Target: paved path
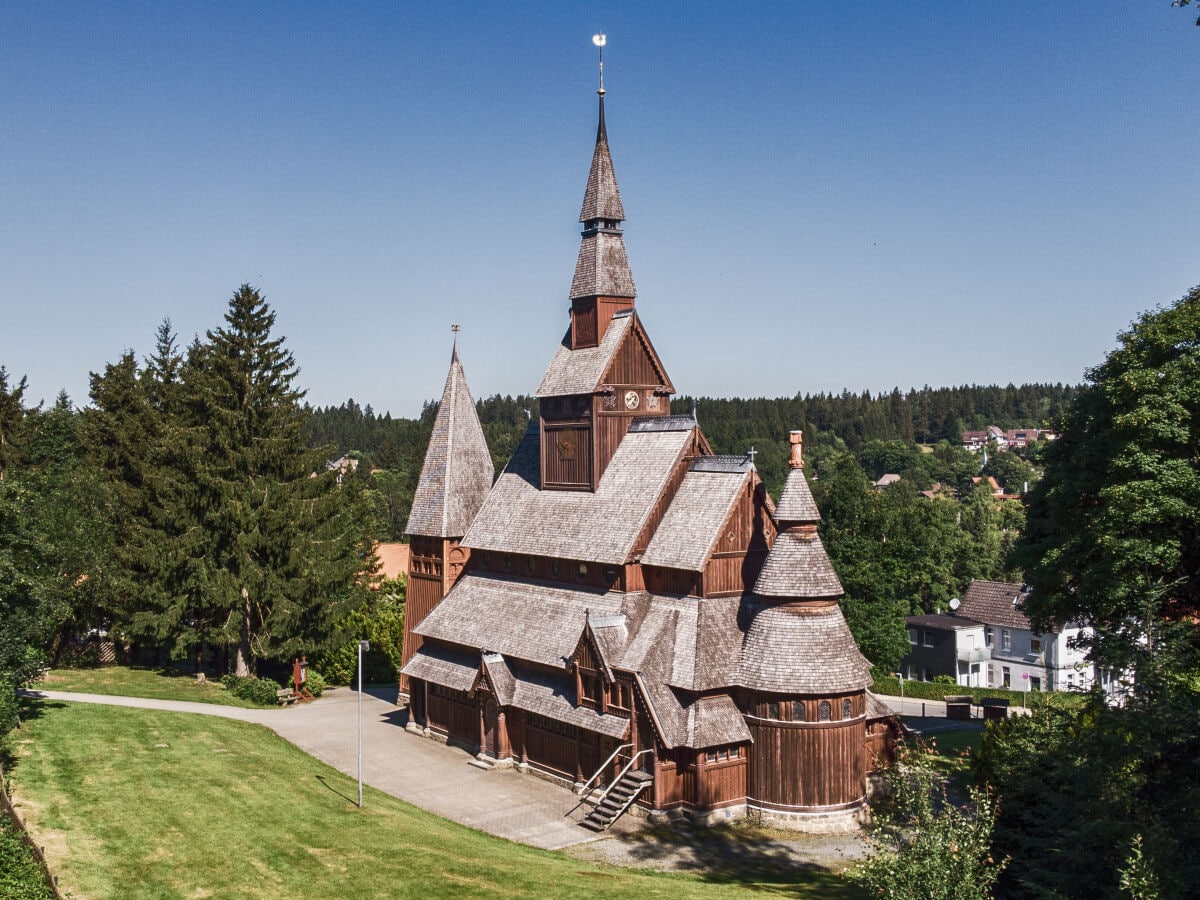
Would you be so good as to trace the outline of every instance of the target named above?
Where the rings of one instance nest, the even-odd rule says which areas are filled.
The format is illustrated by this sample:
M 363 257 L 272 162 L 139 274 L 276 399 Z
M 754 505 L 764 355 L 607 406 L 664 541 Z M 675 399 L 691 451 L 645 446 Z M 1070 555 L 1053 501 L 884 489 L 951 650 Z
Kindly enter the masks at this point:
M 404 731 L 408 712 L 386 699 L 363 691 L 362 706 L 364 784 L 404 800 L 431 813 L 498 836 L 543 849 L 558 849 L 598 838 L 577 824 L 588 809 L 571 810 L 578 800 L 570 791 L 514 769 L 484 770 L 470 765 L 473 758 L 465 752 Z M 309 754 L 354 778 L 357 774 L 356 726 L 359 694 L 348 688 L 328 689 L 318 702 L 277 709 L 246 709 L 211 704 L 40 690 L 22 692 L 27 696 L 57 701 L 82 702 L 212 715 L 264 725 Z M 624 833 L 639 829 L 643 821 L 626 815 L 607 834 Z

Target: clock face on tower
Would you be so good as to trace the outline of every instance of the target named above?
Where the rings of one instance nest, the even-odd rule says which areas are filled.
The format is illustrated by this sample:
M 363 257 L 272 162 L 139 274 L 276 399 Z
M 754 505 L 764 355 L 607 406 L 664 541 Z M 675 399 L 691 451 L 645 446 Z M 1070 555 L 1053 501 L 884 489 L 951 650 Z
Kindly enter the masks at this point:
M 640 396 L 639 392 L 632 390 L 625 392 L 624 398 L 624 402 L 627 409 L 632 410 L 637 409 L 640 404 Z

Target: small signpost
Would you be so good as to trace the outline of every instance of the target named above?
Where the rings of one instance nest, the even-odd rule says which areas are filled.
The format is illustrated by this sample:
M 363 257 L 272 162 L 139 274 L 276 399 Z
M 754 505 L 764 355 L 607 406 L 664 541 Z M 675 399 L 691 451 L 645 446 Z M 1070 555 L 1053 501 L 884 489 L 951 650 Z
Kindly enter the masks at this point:
M 305 655 L 300 658 L 294 659 L 292 676 L 293 686 L 293 691 L 297 696 L 307 699 L 311 696 L 307 690 L 307 672 L 308 664 Z

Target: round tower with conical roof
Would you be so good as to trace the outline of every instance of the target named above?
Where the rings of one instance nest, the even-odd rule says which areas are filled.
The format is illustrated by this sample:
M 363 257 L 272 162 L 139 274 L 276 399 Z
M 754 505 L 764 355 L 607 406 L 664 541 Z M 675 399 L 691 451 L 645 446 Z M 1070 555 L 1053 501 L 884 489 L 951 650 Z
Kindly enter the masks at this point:
M 867 689 L 871 683 L 870 665 L 860 652 L 837 603 L 844 592 L 816 530 L 820 515 L 803 472 L 802 433 L 793 430 L 791 468 L 774 514 L 779 533 L 743 610 L 745 629 L 737 681 L 743 689 L 742 706 L 754 742 L 748 775 L 747 806 L 769 820 L 794 827 L 802 823 L 806 830 L 844 830 L 859 823 L 865 807 Z

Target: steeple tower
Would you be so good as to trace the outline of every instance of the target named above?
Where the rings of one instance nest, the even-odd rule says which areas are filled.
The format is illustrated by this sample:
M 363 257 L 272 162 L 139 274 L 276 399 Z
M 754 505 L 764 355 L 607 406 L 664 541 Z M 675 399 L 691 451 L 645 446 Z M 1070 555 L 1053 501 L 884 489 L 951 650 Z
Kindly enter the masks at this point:
M 420 646 L 420 637 L 412 631 L 449 591 L 461 573 L 470 553 L 460 542 L 495 480 L 493 463 L 461 363 L 457 342 L 458 325 L 453 325 L 454 340 L 450 365 L 406 528 L 410 541 L 410 558 L 402 653 L 402 661 L 406 664 Z M 407 677 L 402 677 L 401 692 L 407 691 Z
M 636 291 L 625 248 L 621 226 L 625 216 L 607 139 L 604 102 L 603 64 L 601 56 L 598 121 L 596 143 L 579 220 L 583 226 L 580 250 L 570 292 L 572 310 L 571 350 L 597 346 L 615 312 L 633 307 Z

